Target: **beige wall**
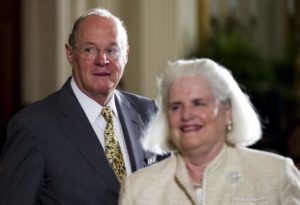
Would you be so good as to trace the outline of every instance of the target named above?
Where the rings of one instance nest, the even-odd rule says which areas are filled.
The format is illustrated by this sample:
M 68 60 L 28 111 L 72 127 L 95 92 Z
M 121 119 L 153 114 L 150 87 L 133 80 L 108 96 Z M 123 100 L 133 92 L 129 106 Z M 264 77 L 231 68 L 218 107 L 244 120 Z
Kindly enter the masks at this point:
M 299 0 L 208 0 L 211 5 L 210 11 L 212 16 L 217 17 L 218 21 L 223 24 L 229 15 L 233 15 L 236 19 L 244 32 L 244 35 L 251 38 L 253 44 L 258 47 L 262 54 L 268 57 L 275 57 L 281 54 L 285 51 L 284 49 L 286 45 L 286 18 L 287 6 L 288 2 L 295 1 Z M 254 21 L 250 21 L 252 17 Z
M 72 24 L 75 18 L 84 11 L 92 7 L 99 6 L 107 8 L 113 13 L 123 19 L 128 31 L 130 48 L 129 61 L 123 79 L 127 90 L 150 97 L 155 97 L 155 79 L 157 75 L 161 73 L 165 66 L 167 61 L 183 57 L 190 52 L 197 44 L 197 29 L 196 0 L 188 0 L 184 1 L 180 0 L 125 0 L 42 0 L 24 0 L 22 15 L 22 68 L 22 103 L 28 104 L 44 97 L 61 87 L 61 86 L 71 73 L 71 69 L 67 62 L 65 57 L 64 44 L 71 29 Z
M 253 43 L 258 46 L 265 55 L 273 57 L 284 52 L 286 33 L 284 12 L 286 1 L 278 0 L 267 0 L 261 1 L 255 0 L 134 0 L 23 0 L 22 23 L 22 99 L 23 104 L 28 104 L 39 99 L 60 88 L 71 73 L 71 70 L 65 58 L 64 44 L 71 29 L 73 22 L 78 15 L 89 8 L 99 6 L 107 8 L 113 13 L 123 19 L 128 31 L 130 48 L 128 64 L 123 79 L 126 90 L 154 98 L 156 91 L 156 78 L 162 71 L 169 60 L 173 60 L 187 56 L 200 44 L 204 34 L 210 28 L 205 25 L 199 26 L 199 22 L 209 22 L 209 17 L 203 19 L 206 15 L 217 16 L 222 24 L 229 12 L 229 8 L 236 8 L 236 17 L 247 30 L 247 35 L 253 36 Z M 249 16 L 251 12 L 255 14 L 257 21 L 256 27 L 251 27 Z M 199 7 L 201 1 L 209 11 Z

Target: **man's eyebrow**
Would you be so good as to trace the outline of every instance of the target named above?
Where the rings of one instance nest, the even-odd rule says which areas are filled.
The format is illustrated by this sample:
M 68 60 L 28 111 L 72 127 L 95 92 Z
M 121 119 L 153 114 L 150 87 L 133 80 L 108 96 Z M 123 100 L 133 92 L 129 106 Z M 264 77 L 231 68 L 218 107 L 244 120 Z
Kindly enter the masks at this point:
M 95 46 L 95 44 L 91 42 L 90 42 L 83 43 L 83 47 L 84 46 L 92 45 Z

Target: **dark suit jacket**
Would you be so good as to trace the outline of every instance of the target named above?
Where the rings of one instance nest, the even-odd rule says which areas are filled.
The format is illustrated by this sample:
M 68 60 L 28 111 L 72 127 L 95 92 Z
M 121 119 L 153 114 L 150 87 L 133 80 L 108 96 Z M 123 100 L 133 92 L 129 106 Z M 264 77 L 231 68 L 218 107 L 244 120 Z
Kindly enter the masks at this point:
M 70 86 L 70 80 L 68 80 L 61 90 L 40 101 L 35 103 L 16 114 L 11 120 L 8 126 L 7 142 L 2 152 L 0 170 L 0 205 L 28 205 L 39 204 L 48 205 L 52 204 L 69 205 L 116 205 L 117 203 L 120 185 L 107 161 L 100 143 L 76 97 Z M 134 171 L 147 165 L 147 160 L 151 155 L 143 151 L 140 145 L 140 137 L 151 116 L 157 110 L 154 101 L 133 94 L 117 91 L 115 100 L 131 162 L 133 172 Z

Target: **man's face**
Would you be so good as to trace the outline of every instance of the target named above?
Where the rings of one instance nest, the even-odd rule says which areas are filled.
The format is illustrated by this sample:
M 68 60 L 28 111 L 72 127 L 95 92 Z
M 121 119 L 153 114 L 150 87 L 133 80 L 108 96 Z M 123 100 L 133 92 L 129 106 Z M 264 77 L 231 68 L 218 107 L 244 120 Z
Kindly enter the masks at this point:
M 75 46 L 66 45 L 66 51 L 68 60 L 72 67 L 72 71 L 74 79 L 81 91 L 99 103 L 103 105 L 108 101 L 111 95 L 121 78 L 127 61 L 128 51 L 128 46 L 122 44 L 122 40 L 118 34 L 117 26 L 111 19 L 96 15 L 92 15 L 87 17 L 80 23 L 76 42 Z

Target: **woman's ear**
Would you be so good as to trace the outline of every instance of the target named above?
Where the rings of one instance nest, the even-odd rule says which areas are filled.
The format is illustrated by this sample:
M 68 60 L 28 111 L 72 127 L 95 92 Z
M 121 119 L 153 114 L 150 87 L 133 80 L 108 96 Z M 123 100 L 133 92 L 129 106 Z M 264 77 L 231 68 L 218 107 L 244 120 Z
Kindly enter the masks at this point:
M 227 133 L 231 131 L 233 127 L 232 114 L 232 109 L 230 101 L 228 100 L 225 105 L 225 119 L 226 131 Z
M 228 100 L 225 105 L 226 122 L 228 124 L 232 124 L 232 108 L 230 100 Z

